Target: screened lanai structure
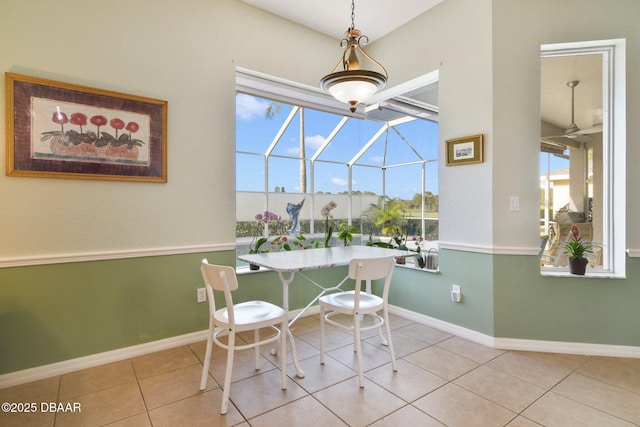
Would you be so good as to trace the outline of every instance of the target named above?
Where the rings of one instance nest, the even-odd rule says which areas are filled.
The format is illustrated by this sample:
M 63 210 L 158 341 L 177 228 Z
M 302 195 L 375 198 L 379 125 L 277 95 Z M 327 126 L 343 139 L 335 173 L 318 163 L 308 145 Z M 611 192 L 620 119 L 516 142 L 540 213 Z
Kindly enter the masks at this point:
M 268 239 L 264 244 L 280 243 L 283 235 L 290 242 L 303 235 L 304 245 L 336 245 L 340 228 L 353 227 L 354 244 L 376 241 L 391 241 L 400 236 L 410 246 L 423 241 L 423 248 L 436 247 L 438 214 L 438 85 L 433 78 L 389 99 L 381 99 L 366 108 L 361 107 L 353 115 L 346 106 L 329 100 L 323 95 L 272 82 L 240 75 L 236 97 L 236 232 L 239 254 L 253 249 L 259 236 Z M 333 237 L 326 242 L 330 229 Z

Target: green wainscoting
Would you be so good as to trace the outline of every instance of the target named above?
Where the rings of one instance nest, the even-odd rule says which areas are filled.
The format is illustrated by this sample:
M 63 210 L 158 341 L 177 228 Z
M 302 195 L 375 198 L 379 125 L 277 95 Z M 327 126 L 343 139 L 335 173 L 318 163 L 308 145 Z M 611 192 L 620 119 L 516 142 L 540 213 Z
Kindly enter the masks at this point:
M 206 256 L 211 263 L 235 265 L 235 251 L 216 252 L 44 265 L 0 269 L 0 374 L 7 373 L 204 330 L 208 327 L 208 303 L 196 303 L 196 289 L 204 286 L 199 269 L 201 259 Z M 265 299 L 278 304 L 282 304 L 282 287 L 275 272 L 262 272 L 239 276 L 240 288 L 233 296 L 239 302 L 254 299 Z M 315 292 L 314 287 L 297 279 L 291 284 L 290 307 L 294 309 L 302 307 Z M 316 280 L 336 282 L 346 274 L 346 267 L 310 273 Z
M 640 346 L 640 259 L 627 257 L 626 279 L 601 279 L 582 277 L 554 277 L 540 276 L 536 257 L 499 255 L 494 257 L 495 336 L 500 337 L 539 340 L 631 346 Z
M 208 305 L 196 302 L 196 289 L 203 286 L 199 270 L 200 259 L 207 257 L 211 263 L 235 265 L 235 251 L 214 252 L 7 268 L 0 269 L 0 374 L 8 373 L 205 330 L 208 324 Z M 494 337 L 633 346 L 640 346 L 640 259 L 627 259 L 627 279 L 558 278 L 540 276 L 536 256 L 495 255 L 449 250 L 440 250 L 440 274 L 400 267 L 396 268 L 389 303 L 399 307 Z M 236 302 L 262 298 L 277 304 L 282 304 L 282 288 L 276 272 L 263 271 L 239 275 L 240 288 L 234 296 Z M 298 275 L 290 287 L 290 306 L 292 310 L 302 308 L 319 290 Z M 307 272 L 314 281 L 330 284 L 337 283 L 346 275 L 346 267 Z M 453 283 L 461 285 L 463 301 L 455 304 L 449 297 Z M 374 291 L 379 291 L 380 283 L 374 283 Z
M 448 250 L 441 250 L 439 258 L 440 264 L 440 273 L 433 273 L 407 268 L 397 267 L 394 272 L 394 278 L 389 299 L 391 304 L 418 313 L 489 335 L 493 335 L 493 272 L 492 255 Z M 463 298 L 460 304 L 451 301 L 451 284 L 460 284 Z

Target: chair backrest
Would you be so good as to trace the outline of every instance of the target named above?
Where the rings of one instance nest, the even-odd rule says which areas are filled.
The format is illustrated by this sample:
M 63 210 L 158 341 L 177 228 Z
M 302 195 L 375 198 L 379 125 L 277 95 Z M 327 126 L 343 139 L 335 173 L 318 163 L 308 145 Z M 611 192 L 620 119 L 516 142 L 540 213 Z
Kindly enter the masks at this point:
M 233 310 L 233 301 L 231 292 L 236 290 L 238 287 L 237 277 L 234 268 L 230 266 L 225 266 L 209 264 L 207 259 L 203 259 L 201 265 L 201 271 L 206 287 L 210 311 L 211 316 L 216 311 L 215 300 L 213 290 L 224 292 L 226 306 L 228 311 L 229 321 L 232 325 L 234 321 Z
M 359 300 L 359 294 L 363 281 L 370 280 L 385 279 L 383 294 L 383 301 L 387 301 L 392 276 L 395 265 L 395 260 L 391 255 L 390 257 L 362 259 L 352 259 L 349 265 L 349 277 L 355 280 L 356 300 Z

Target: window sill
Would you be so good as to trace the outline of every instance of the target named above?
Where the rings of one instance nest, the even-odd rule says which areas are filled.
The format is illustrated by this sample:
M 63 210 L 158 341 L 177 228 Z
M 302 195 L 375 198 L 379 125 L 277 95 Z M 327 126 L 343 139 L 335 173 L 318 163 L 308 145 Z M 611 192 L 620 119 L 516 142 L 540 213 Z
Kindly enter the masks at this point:
M 625 275 L 616 274 L 611 272 L 588 272 L 584 275 L 580 275 L 572 274 L 567 270 L 559 271 L 554 271 L 541 269 L 540 274 L 543 277 L 560 277 L 564 278 L 585 279 L 626 279 Z
M 441 270 L 437 269 L 431 269 L 421 268 L 417 266 L 412 262 L 409 262 L 405 264 L 396 264 L 397 267 L 401 267 L 402 268 L 416 270 L 434 274 L 439 274 Z

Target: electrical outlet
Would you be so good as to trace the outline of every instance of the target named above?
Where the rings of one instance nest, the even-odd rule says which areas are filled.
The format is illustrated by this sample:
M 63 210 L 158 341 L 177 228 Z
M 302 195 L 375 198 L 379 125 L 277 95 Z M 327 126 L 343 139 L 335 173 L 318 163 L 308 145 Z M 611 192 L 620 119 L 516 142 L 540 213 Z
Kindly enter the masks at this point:
M 453 302 L 460 303 L 462 298 L 460 286 L 456 284 L 452 285 L 451 295 L 451 299 Z
M 197 291 L 197 301 L 198 303 L 205 302 L 206 300 L 206 289 L 204 288 L 198 288 Z

